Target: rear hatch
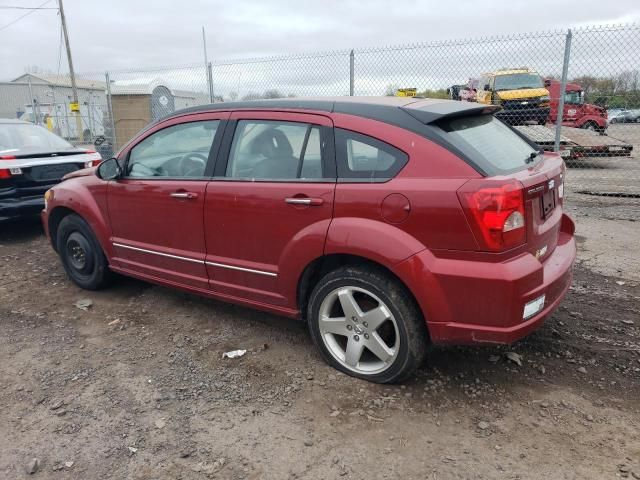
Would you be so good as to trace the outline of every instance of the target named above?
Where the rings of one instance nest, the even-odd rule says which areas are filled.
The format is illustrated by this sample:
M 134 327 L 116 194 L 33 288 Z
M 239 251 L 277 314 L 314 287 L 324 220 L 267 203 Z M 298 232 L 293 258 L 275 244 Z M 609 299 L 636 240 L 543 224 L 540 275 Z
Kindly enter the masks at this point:
M 545 153 L 543 158 L 533 167 L 512 174 L 513 177 L 523 185 L 523 194 L 526 208 L 527 232 L 527 250 L 542 261 L 553 252 L 557 244 L 562 215 L 564 188 L 564 163 L 561 157 L 555 154 Z
M 522 135 L 487 112 L 480 109 L 444 115 L 428 126 L 433 137 L 475 168 L 484 177 L 467 181 L 458 191 L 458 197 L 474 234 L 478 251 L 497 252 L 511 252 L 515 255 L 528 251 L 541 261 L 550 255 L 557 245 L 562 216 L 564 163 L 560 155 L 542 152 L 539 147 Z

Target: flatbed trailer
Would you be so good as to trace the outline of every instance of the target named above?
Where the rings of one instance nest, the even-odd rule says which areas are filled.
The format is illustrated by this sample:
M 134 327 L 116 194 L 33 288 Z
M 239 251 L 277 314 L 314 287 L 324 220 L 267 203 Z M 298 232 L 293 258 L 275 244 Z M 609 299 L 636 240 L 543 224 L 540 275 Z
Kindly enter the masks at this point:
M 602 156 L 612 157 L 619 156 L 630 156 L 633 149 L 633 145 L 608 135 L 589 130 L 562 126 L 560 144 L 560 153 L 564 159 L 577 159 L 585 157 Z M 555 125 L 524 125 L 513 127 L 546 151 L 553 151 L 555 139 Z

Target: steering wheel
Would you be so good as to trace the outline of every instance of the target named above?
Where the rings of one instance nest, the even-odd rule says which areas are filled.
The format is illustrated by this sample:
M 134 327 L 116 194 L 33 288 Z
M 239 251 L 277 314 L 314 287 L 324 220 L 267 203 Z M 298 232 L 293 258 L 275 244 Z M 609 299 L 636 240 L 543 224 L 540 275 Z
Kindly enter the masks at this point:
M 181 175 L 186 177 L 195 176 L 203 176 L 205 170 L 208 157 L 200 153 L 192 152 L 186 154 L 178 160 L 177 168 Z

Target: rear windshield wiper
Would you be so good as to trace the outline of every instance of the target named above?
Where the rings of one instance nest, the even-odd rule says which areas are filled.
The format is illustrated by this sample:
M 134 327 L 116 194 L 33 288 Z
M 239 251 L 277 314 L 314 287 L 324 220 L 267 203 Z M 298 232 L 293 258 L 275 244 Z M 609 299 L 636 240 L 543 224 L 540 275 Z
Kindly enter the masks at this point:
M 539 150 L 537 151 L 531 152 L 525 159 L 525 163 L 528 164 L 534 162 L 535 160 L 538 156 L 543 154 L 544 152 L 543 150 Z

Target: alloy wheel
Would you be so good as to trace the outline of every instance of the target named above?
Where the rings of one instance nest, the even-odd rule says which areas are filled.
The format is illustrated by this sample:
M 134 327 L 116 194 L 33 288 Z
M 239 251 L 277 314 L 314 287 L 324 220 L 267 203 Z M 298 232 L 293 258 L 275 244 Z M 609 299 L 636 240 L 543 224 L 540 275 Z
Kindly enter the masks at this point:
M 390 367 L 397 357 L 400 345 L 400 336 L 397 322 L 387 305 L 373 293 L 363 288 L 349 286 L 335 289 L 324 298 L 320 307 L 318 320 L 321 339 L 329 352 L 343 367 L 360 374 L 369 375 L 381 373 Z

